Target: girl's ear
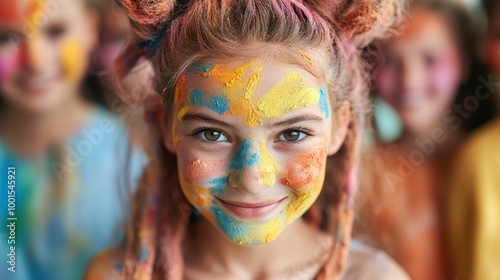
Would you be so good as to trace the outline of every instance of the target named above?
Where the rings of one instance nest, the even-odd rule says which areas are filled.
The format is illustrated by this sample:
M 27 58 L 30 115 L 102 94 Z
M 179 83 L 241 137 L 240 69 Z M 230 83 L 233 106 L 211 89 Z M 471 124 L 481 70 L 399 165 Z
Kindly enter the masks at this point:
M 348 128 L 351 120 L 350 111 L 350 102 L 344 101 L 342 105 L 333 115 L 333 126 L 331 134 L 330 141 L 328 149 L 328 156 L 331 156 L 338 152 L 344 141 L 346 137 L 348 132 Z
M 161 106 L 160 123 L 160 127 L 161 137 L 163 138 L 163 142 L 168 151 L 173 154 L 176 154 L 176 151 L 174 142 L 174 138 L 176 126 L 174 123 L 174 119 L 173 114 L 171 111 L 166 109 L 165 106 Z

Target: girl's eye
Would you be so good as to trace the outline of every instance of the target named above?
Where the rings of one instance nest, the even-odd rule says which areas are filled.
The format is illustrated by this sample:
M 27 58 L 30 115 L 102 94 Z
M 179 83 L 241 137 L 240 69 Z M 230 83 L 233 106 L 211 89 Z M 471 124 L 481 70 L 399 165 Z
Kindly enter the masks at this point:
M 62 25 L 54 25 L 49 28 L 47 32 L 51 39 L 57 39 L 63 36 L 66 32 L 66 27 Z
M 299 141 L 306 137 L 308 135 L 304 132 L 299 130 L 287 130 L 279 135 L 278 138 L 279 141 L 292 142 Z
M 0 32 L 0 46 L 3 47 L 13 47 L 17 46 L 20 42 L 21 40 L 20 36 L 13 33 L 8 33 Z
M 200 132 L 199 131 L 199 135 L 203 140 L 213 142 L 227 141 L 228 139 L 223 133 L 217 130 L 211 129 L 206 129 Z
M 432 66 L 436 64 L 437 60 L 437 58 L 433 56 L 427 56 L 423 59 L 425 60 L 425 64 L 428 66 Z

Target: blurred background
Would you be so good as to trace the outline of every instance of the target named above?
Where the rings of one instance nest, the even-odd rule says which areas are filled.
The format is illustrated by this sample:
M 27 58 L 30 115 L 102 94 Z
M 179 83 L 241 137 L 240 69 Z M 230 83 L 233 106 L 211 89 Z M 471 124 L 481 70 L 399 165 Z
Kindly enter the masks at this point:
M 131 206 L 129 201 L 147 159 L 147 123 L 155 119 L 144 104 L 120 100 L 118 90 L 135 91 L 139 96 L 152 93 L 152 71 L 148 63 L 141 63 L 118 87 L 113 63 L 132 36 L 128 21 L 112 0 L 0 0 L 0 220 L 5 226 L 0 227 L 0 279 L 80 279 L 89 260 L 100 251 L 121 241 Z M 371 99 L 373 103 L 373 114 L 370 118 L 371 128 L 367 129 L 361 158 L 360 183 L 356 206 L 357 216 L 354 228 L 354 239 L 388 252 L 414 279 L 500 279 L 500 144 L 500 121 L 498 117 L 500 101 L 500 0 L 411 0 L 407 20 L 399 26 L 394 36 L 375 43 L 370 49 L 375 50 L 377 66 L 372 73 Z

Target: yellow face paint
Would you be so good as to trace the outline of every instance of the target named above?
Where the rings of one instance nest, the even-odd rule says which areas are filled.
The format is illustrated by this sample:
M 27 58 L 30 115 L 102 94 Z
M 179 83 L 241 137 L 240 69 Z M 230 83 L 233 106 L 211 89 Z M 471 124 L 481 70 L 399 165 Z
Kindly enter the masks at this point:
M 80 77 L 84 68 L 80 67 L 84 64 L 81 45 L 81 42 L 75 39 L 69 39 L 62 43 L 60 52 L 62 56 L 63 62 L 64 75 L 65 79 L 72 82 L 77 81 Z
M 316 88 L 305 88 L 305 79 L 297 72 L 292 72 L 275 85 L 260 99 L 255 96 L 262 77 L 263 64 L 259 61 L 254 61 L 244 65 L 227 70 L 222 70 L 220 65 L 215 65 L 212 69 L 207 72 L 203 73 L 203 77 L 216 79 L 223 87 L 221 96 L 225 98 L 229 104 L 229 113 L 236 116 L 241 116 L 246 118 L 245 122 L 249 127 L 253 128 L 261 124 L 264 118 L 278 118 L 282 117 L 289 112 L 303 107 L 315 105 L 320 101 L 320 91 Z M 191 107 L 185 104 L 187 94 L 185 86 L 185 77 L 178 82 L 176 89 L 176 100 L 182 100 L 175 103 L 179 111 L 177 119 L 181 119 Z
M 270 154 L 266 147 L 266 142 L 263 138 L 260 143 L 260 151 L 259 156 L 260 154 L 259 170 L 261 174 L 261 177 L 265 185 L 270 187 L 274 185 L 276 181 L 276 177 L 280 171 L 280 167 L 278 163 L 274 157 Z

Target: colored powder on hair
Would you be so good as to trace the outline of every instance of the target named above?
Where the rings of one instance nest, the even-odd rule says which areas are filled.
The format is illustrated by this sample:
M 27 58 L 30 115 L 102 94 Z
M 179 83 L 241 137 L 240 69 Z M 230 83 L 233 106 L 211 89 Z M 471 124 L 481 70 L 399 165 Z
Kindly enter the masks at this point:
M 308 64 L 312 65 L 312 61 L 311 57 L 304 52 L 299 50 L 297 51 L 301 56 L 302 58 L 308 62 Z
M 259 161 L 259 157 L 257 153 L 253 153 L 250 151 L 251 145 L 250 140 L 246 139 L 240 144 L 240 145 L 237 151 L 233 157 L 230 163 L 228 168 L 231 170 L 237 170 L 242 171 L 249 167 L 254 165 Z
M 83 52 L 81 48 L 81 44 L 78 40 L 74 39 L 70 39 L 63 43 L 61 50 L 62 57 L 63 59 L 63 63 L 65 78 L 70 81 L 77 81 L 80 77 L 82 69 L 83 70 L 82 66 L 84 63 L 84 57 L 82 54 Z
M 142 248 L 141 252 L 140 253 L 140 261 L 146 261 L 148 258 L 148 250 L 146 248 Z
M 357 181 L 357 173 L 355 169 L 351 169 L 349 173 L 347 186 L 346 188 L 347 194 L 348 192 L 349 197 L 354 197 L 355 191 L 356 191 Z
M 186 81 L 186 77 L 185 75 L 181 75 L 175 89 L 175 100 L 174 102 L 176 106 L 180 106 L 185 104 L 188 102 L 187 98 Z
M 210 71 L 217 65 L 214 63 L 205 64 L 203 63 L 196 63 L 192 65 L 186 70 L 186 73 L 187 75 L 192 74 L 200 74 L 207 73 L 209 76 Z
M 328 96 L 328 92 L 326 88 L 327 87 L 322 86 L 320 89 L 320 94 L 319 107 L 324 114 L 326 118 L 329 118 L 330 116 L 329 100 Z
M 267 149 L 266 142 L 263 138 L 260 143 L 259 152 L 261 159 L 259 165 L 259 169 L 264 185 L 269 187 L 274 185 L 276 181 L 276 176 L 280 171 L 280 166 L 275 158 L 271 155 Z

